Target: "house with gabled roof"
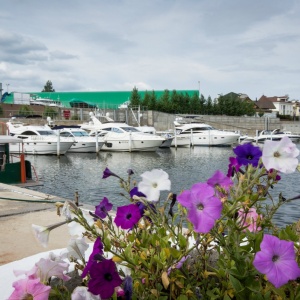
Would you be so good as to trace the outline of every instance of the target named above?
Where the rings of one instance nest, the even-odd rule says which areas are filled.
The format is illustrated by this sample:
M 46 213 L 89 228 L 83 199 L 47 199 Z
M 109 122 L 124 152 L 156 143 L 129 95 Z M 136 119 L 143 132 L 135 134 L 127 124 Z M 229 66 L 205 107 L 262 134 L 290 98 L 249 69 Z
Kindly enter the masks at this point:
M 256 110 L 266 113 L 270 113 L 277 109 L 276 108 L 272 101 L 269 101 L 266 96 L 262 96 L 259 100 L 255 102 L 255 106 Z
M 297 111 L 295 103 L 295 101 L 290 101 L 288 95 L 282 96 L 278 96 L 268 97 L 264 95 L 262 95 L 258 101 L 257 103 L 261 103 L 260 104 L 265 106 L 269 106 L 272 111 L 279 114 L 279 115 L 292 116 L 299 115 L 299 111 Z M 273 104 L 274 108 L 271 108 Z

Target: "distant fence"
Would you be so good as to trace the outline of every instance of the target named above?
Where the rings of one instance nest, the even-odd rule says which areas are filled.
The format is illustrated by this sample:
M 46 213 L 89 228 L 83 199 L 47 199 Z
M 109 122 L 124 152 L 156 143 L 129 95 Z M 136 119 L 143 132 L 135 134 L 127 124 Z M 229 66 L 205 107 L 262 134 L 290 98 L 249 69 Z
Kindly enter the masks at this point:
M 153 111 L 149 111 L 134 109 L 117 109 L 95 110 L 87 108 L 68 108 L 70 114 L 67 119 L 64 113 L 65 108 L 53 108 L 57 113 L 52 119 L 56 125 L 75 125 L 89 121 L 91 112 L 99 116 L 104 116 L 108 114 L 111 119 L 120 122 L 125 122 L 133 126 L 153 126 L 160 131 L 170 130 L 174 129 L 174 122 L 177 116 L 176 115 Z M 287 130 L 296 133 L 300 133 L 300 121 L 282 121 L 278 118 L 252 117 L 215 116 L 211 115 L 198 115 L 187 119 L 186 120 L 206 123 L 218 129 L 234 131 L 238 131 L 244 134 L 255 135 L 256 131 L 266 129 L 273 130 L 278 128 L 282 130 Z M 32 105 L 30 106 L 35 116 L 42 116 L 42 118 L 22 118 L 21 120 L 29 124 L 45 124 L 47 116 L 44 116 L 45 107 L 36 105 Z M 2 118 L 5 122 L 14 115 L 18 115 L 21 106 L 10 104 L 2 104 L 3 112 Z M 188 115 L 179 115 L 183 118 Z

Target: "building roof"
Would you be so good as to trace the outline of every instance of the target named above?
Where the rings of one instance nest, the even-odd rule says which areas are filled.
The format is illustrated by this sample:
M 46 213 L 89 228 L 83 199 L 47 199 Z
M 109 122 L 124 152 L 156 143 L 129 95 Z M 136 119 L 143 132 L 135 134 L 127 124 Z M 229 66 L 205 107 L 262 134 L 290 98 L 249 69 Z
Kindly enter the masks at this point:
M 262 95 L 259 100 L 263 99 L 266 100 L 270 101 L 271 102 L 286 102 L 288 101 L 289 97 L 288 95 L 282 96 L 276 96 L 268 97 L 264 95 Z
M 267 98 L 269 97 L 262 96 L 255 104 L 256 104 L 258 108 L 263 109 L 276 109 L 276 108 L 273 103 L 273 101 L 271 101 Z

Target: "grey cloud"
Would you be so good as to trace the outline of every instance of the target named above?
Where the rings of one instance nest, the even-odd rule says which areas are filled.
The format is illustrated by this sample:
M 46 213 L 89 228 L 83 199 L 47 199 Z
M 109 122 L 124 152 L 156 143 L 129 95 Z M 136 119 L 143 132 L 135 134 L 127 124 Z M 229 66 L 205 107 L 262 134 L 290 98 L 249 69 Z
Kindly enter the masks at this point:
M 29 37 L 23 36 L 19 34 L 8 32 L 0 31 L 0 48 L 1 60 L 8 63 L 23 64 L 30 64 L 36 61 L 46 60 L 48 59 L 46 54 L 47 48 L 44 44 L 40 42 Z
M 50 56 L 50 59 L 54 60 L 58 59 L 56 60 L 63 60 L 78 59 L 78 56 L 66 53 L 62 51 L 57 50 L 55 51 L 51 51 L 49 52 Z

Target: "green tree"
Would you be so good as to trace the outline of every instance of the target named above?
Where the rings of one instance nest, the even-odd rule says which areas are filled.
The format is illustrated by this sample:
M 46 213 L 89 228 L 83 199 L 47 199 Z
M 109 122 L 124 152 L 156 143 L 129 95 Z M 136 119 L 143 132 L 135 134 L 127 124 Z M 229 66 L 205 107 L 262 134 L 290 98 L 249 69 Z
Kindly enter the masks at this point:
M 170 101 L 170 109 L 172 109 L 168 112 L 173 113 L 179 113 L 180 109 L 180 99 L 178 94 L 176 90 L 173 90 L 171 94 Z
M 136 106 L 142 105 L 141 104 L 141 98 L 138 92 L 138 89 L 135 87 L 134 87 L 131 93 L 130 100 L 130 105 L 131 107 Z
M 186 93 L 184 94 L 183 95 L 183 104 L 182 102 L 183 113 L 187 113 L 185 114 L 191 113 L 190 100 L 190 96 Z
M 29 105 L 22 105 L 19 110 L 18 113 L 19 115 L 26 116 L 33 115 L 33 112 Z
M 202 93 L 199 101 L 199 113 L 202 114 L 206 114 L 206 100 L 203 94 Z
M 147 110 L 149 107 L 151 99 L 151 96 L 149 92 L 147 91 L 145 91 L 144 97 L 142 101 L 141 101 L 143 108 L 143 109 Z
M 52 107 L 46 106 L 45 107 L 43 114 L 44 117 L 50 116 L 53 120 L 58 114 L 58 112 L 54 109 Z
M 212 96 L 208 96 L 206 104 L 206 111 L 208 115 L 214 114 L 213 113 L 213 103 L 211 97 Z
M 244 114 L 249 115 L 247 116 L 251 116 L 255 115 L 255 111 L 254 104 L 251 100 L 247 101 L 243 101 L 243 108 Z
M 169 90 L 166 89 L 160 98 L 158 105 L 159 110 L 163 112 L 169 112 L 170 110 L 170 100 L 169 102 L 170 95 Z
M 157 98 L 155 93 L 154 91 L 154 89 L 150 95 L 150 99 L 148 109 L 151 110 L 157 110 Z
M 41 91 L 44 92 L 55 92 L 55 89 L 53 88 L 52 81 L 48 80 L 45 85 L 43 90 Z
M 200 102 L 199 98 L 198 93 L 194 93 L 190 100 L 190 112 L 193 114 L 199 114 L 200 112 Z

